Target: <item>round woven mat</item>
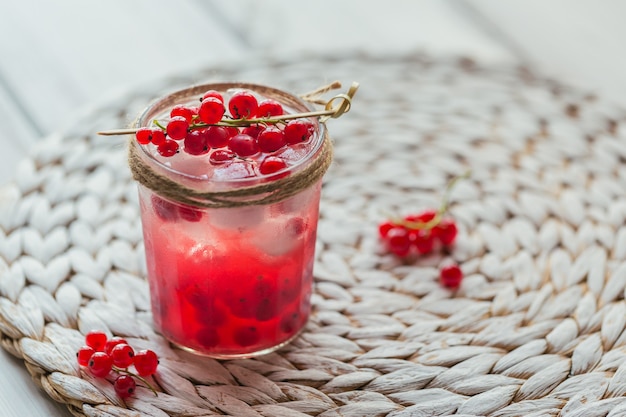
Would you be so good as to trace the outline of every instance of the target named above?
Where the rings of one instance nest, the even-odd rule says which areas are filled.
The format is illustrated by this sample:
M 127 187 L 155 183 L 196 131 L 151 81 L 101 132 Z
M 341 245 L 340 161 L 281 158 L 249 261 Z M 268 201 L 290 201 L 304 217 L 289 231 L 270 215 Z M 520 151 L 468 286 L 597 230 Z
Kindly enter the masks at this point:
M 623 297 L 626 283 L 626 173 L 625 112 L 600 99 L 512 67 L 483 67 L 467 59 L 435 58 L 422 55 L 378 58 L 357 55 L 343 58 L 321 57 L 224 65 L 143 86 L 89 112 L 71 128 L 38 144 L 0 196 L 0 328 L 3 348 L 22 359 L 38 385 L 77 416 L 394 416 L 626 416 L 626 305 Z M 334 79 L 362 83 L 350 114 L 329 123 L 337 154 L 324 184 L 315 273 L 314 313 L 304 333 L 284 350 L 255 359 L 224 361 L 200 358 L 173 348 L 152 330 L 135 189 L 126 166 L 124 140 L 96 137 L 96 130 L 123 127 L 152 97 L 183 85 L 212 80 L 247 80 L 304 93 Z M 152 381 L 160 393 L 141 388 L 125 403 L 116 396 L 110 381 L 93 378 L 76 365 L 75 353 L 87 331 L 95 327 L 128 338 L 136 348 L 152 348 L 161 356 L 160 370 Z M 471 169 L 471 176 L 453 189 L 451 211 L 461 230 L 453 251 L 404 261 L 385 253 L 377 237 L 377 225 L 385 216 L 406 214 L 437 206 L 448 180 Z M 453 259 L 460 264 L 466 276 L 459 290 L 451 291 L 438 285 L 438 266 Z

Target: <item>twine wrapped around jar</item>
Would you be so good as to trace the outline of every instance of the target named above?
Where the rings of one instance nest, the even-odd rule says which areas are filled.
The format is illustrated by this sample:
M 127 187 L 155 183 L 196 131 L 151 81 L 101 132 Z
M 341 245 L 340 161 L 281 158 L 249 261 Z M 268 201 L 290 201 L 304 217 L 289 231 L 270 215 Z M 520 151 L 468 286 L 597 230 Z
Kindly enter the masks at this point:
M 324 130 L 322 146 L 320 153 L 308 165 L 296 172 L 285 177 L 256 185 L 223 191 L 200 192 L 184 186 L 154 171 L 140 156 L 138 146 L 134 143 L 129 144 L 128 162 L 134 179 L 141 184 L 150 189 L 156 191 L 162 196 L 170 200 L 189 205 L 206 208 L 240 207 L 245 206 L 269 204 L 283 200 L 294 195 L 318 181 L 328 169 L 332 161 L 332 145 L 326 130 Z

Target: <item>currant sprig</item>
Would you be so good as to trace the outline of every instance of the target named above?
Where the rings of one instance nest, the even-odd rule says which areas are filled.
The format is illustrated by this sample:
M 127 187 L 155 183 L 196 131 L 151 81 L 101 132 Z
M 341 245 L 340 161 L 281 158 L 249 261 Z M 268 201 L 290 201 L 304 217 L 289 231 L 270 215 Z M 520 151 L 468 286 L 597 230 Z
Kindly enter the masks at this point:
M 449 197 L 451 192 L 457 183 L 461 180 L 469 177 L 469 172 L 467 172 L 462 175 L 452 178 L 447 184 L 439 206 L 437 211 L 427 210 L 417 215 L 409 215 L 401 219 L 394 219 L 392 222 L 393 225 L 402 226 L 412 230 L 431 230 L 448 226 L 444 224 L 446 220 L 456 227 L 451 219 L 445 219 L 444 216 L 448 210 L 449 206 Z M 449 236 L 450 242 L 447 242 L 445 238 L 442 243 L 449 244 L 453 243 L 456 234 L 451 231 L 451 235 Z
M 128 370 L 128 368 L 124 369 L 113 366 L 112 371 L 119 374 L 114 383 L 114 388 L 120 397 L 126 398 L 133 394 L 137 385 L 135 379 L 141 381 L 145 387 L 152 391 L 155 396 L 158 396 L 156 389 L 140 374 Z
M 200 96 L 198 102 L 184 105 L 176 105 L 170 109 L 169 118 L 160 120 L 153 120 L 149 126 L 133 129 L 122 129 L 100 132 L 101 135 L 113 135 L 134 134 L 137 142 L 143 146 L 150 146 L 162 157 L 169 158 L 183 152 L 189 155 L 200 156 L 208 154 L 207 162 L 213 166 L 227 165 L 233 162 L 245 162 L 251 169 L 253 175 L 270 175 L 286 169 L 296 161 L 282 158 L 287 149 L 307 142 L 314 136 L 316 128 L 312 118 L 318 118 L 320 122 L 339 117 L 350 110 L 353 97 L 358 88 L 358 83 L 353 83 L 346 93 L 337 95 L 325 102 L 320 101 L 319 95 L 342 86 L 339 82 L 335 82 L 302 96 L 303 100 L 318 104 L 324 104 L 324 110 L 290 113 L 278 102 L 272 99 L 258 96 L 252 91 L 245 89 L 237 90 L 228 97 L 215 90 L 209 90 Z
M 359 83 L 353 82 L 346 93 L 339 94 L 324 102 L 315 98 L 320 94 L 332 89 L 340 88 L 342 84 L 336 81 L 328 85 L 301 96 L 306 100 L 326 106 L 323 110 L 285 114 L 280 103 L 270 99 L 260 102 L 246 90 L 233 94 L 227 104 L 231 114 L 225 114 L 225 103 L 222 94 L 210 89 L 200 99 L 202 104 L 198 107 L 175 106 L 172 111 L 171 117 L 184 117 L 189 124 L 187 128 L 194 129 L 212 126 L 233 127 L 244 127 L 258 125 L 269 125 L 284 124 L 289 120 L 317 117 L 323 122 L 330 118 L 337 118 L 349 111 L 352 104 L 352 99 L 359 87 Z M 97 132 L 100 135 L 109 136 L 135 134 L 141 129 L 116 129 Z M 169 122 L 165 125 L 155 120 L 157 126 L 165 133 Z
M 454 220 L 445 216 L 448 210 L 450 193 L 458 181 L 469 176 L 469 172 L 451 179 L 447 185 L 440 204 L 437 210 L 426 210 L 416 214 L 411 214 L 404 217 L 387 220 L 379 224 L 379 236 L 386 241 L 389 250 L 399 256 L 407 256 L 413 244 L 421 255 L 432 251 L 436 240 L 446 246 L 452 245 L 456 238 L 458 230 Z
M 454 220 L 446 214 L 448 210 L 450 193 L 458 181 L 469 176 L 469 172 L 452 179 L 447 185 L 440 204 L 436 210 L 431 209 L 399 218 L 394 218 L 381 222 L 378 227 L 379 236 L 383 241 L 388 251 L 401 258 L 405 258 L 414 253 L 421 255 L 430 254 L 437 246 L 450 247 L 455 243 L 458 233 L 458 229 Z M 440 270 L 440 282 L 447 287 L 457 287 L 462 279 L 461 269 L 456 265 L 447 265 Z
M 103 378 L 114 372 L 118 374 L 114 382 L 114 389 L 121 398 L 126 398 L 132 395 L 136 388 L 136 380 L 140 381 L 157 396 L 157 392 L 145 378 L 155 373 L 159 362 L 156 354 L 150 350 L 142 350 L 136 353 L 125 339 L 118 337 L 108 338 L 105 332 L 99 331 L 89 331 L 85 337 L 85 345 L 78 349 L 76 356 L 79 365 L 87 368 L 93 376 Z M 131 366 L 135 368 L 135 372 L 129 370 Z

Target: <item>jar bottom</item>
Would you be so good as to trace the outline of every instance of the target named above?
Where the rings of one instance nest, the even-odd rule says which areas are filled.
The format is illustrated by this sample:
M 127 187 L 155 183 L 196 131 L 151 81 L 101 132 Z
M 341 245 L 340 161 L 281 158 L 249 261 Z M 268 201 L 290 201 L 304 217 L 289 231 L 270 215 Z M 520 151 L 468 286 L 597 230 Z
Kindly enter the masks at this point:
M 183 345 L 164 336 L 172 344 L 180 349 L 202 357 L 224 360 L 241 359 L 247 359 L 262 356 L 276 351 L 284 347 L 300 336 L 306 326 L 306 322 L 301 328 L 288 339 L 273 346 L 256 351 L 237 354 L 233 353 L 222 354 L 218 353 L 212 353 L 196 349 Z

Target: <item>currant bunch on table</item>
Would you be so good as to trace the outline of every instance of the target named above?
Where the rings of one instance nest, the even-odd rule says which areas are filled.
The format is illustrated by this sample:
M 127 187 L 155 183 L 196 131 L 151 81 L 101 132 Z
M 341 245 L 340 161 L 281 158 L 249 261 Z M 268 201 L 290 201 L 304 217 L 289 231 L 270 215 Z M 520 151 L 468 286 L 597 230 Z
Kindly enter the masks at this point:
M 458 229 L 454 219 L 447 217 L 443 217 L 440 212 L 433 210 L 426 210 L 416 214 L 411 214 L 397 220 L 387 220 L 379 224 L 378 231 L 380 237 L 388 251 L 399 257 L 404 258 L 415 255 L 427 255 L 437 249 L 451 247 L 454 243 L 458 234 Z M 440 272 L 440 283 L 446 287 L 455 288 L 459 286 L 463 278 L 463 274 L 459 266 L 455 264 L 448 264 L 441 267 Z

